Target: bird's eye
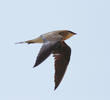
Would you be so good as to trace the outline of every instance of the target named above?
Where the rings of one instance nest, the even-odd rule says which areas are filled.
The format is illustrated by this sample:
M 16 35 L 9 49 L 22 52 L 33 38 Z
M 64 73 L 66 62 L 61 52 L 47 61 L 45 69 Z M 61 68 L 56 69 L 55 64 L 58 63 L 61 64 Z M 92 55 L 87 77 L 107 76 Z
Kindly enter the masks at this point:
M 61 35 L 63 35 L 63 32 L 58 33 Z

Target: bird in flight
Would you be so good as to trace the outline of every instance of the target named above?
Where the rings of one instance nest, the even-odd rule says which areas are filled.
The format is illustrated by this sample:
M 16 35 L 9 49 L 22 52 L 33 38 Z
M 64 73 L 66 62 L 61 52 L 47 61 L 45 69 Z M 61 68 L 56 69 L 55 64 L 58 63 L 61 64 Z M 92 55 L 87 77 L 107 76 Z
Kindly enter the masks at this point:
M 51 55 L 52 53 L 55 60 L 55 65 L 54 63 L 55 68 L 55 72 L 54 79 L 55 85 L 54 90 L 56 90 L 56 89 L 59 85 L 64 75 L 68 65 L 70 59 L 71 53 L 71 49 L 64 41 L 74 35 L 75 35 L 77 34 L 73 32 L 68 30 L 57 30 L 55 31 L 49 32 L 41 35 L 38 37 L 34 39 L 22 42 L 18 42 L 17 44 L 25 43 L 29 44 L 36 43 L 43 43 L 43 44 L 38 55 L 35 63 L 33 67 L 35 67 L 42 63 L 48 56 L 49 58 L 50 53 Z

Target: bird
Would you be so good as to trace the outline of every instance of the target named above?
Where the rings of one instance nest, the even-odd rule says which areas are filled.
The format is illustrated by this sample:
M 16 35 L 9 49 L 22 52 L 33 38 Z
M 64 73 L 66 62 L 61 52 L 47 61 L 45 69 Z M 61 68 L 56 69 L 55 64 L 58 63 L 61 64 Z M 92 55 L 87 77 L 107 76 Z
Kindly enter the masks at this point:
M 54 79 L 55 85 L 54 90 L 56 90 L 59 85 L 60 84 L 62 80 L 68 65 L 70 60 L 71 53 L 71 49 L 65 42 L 65 40 L 69 39 L 72 35 L 73 36 L 77 34 L 73 32 L 68 30 L 56 30 L 54 31 L 48 32 L 39 36 L 38 37 L 34 39 L 21 42 L 15 43 L 18 44 L 25 43 L 29 44 L 38 43 L 43 43 L 43 44 L 38 54 L 37 58 L 33 67 L 35 67 L 39 65 L 40 64 L 52 54 L 53 54 L 54 60 L 55 60 L 54 64 L 55 72 Z

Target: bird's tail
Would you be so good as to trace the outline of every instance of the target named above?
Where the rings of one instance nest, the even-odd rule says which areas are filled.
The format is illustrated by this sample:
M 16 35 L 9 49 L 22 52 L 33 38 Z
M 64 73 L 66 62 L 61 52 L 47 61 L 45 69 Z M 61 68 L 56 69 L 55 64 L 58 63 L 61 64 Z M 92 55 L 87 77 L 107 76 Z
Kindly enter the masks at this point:
M 21 42 L 14 43 L 17 44 L 21 44 L 25 43 L 29 44 L 34 43 L 43 43 L 43 41 L 41 37 L 36 38 L 34 39 Z
M 23 42 L 17 42 L 14 44 L 22 44 L 27 42 L 25 41 Z

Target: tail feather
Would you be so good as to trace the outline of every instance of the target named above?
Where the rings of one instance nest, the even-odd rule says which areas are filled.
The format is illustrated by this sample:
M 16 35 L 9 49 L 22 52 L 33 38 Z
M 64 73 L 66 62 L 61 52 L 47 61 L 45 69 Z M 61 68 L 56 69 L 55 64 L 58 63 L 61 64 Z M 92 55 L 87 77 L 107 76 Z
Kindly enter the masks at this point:
M 27 43 L 25 41 L 23 42 L 18 42 L 14 44 L 20 44 Z
M 20 44 L 25 43 L 29 44 L 34 43 L 43 43 L 43 41 L 41 37 L 36 38 L 34 39 L 21 42 L 14 43 L 16 44 Z
M 28 43 L 26 44 L 36 43 L 32 40 L 27 40 L 29 41 L 18 42 L 14 44 L 19 44 Z

